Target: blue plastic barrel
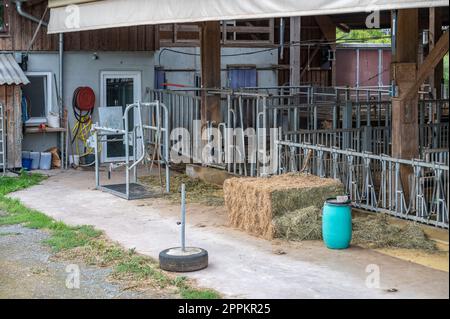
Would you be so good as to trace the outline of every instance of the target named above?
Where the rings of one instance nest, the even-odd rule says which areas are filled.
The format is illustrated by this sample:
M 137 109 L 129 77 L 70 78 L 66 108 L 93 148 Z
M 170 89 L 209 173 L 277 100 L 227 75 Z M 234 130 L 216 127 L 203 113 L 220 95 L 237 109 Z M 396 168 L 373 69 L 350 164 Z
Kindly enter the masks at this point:
M 330 249 L 347 249 L 350 245 L 352 238 L 352 212 L 350 204 L 350 201 L 342 203 L 337 201 L 336 199 L 330 199 L 325 202 L 323 210 L 323 223 L 322 227 L 323 233 L 323 238 L 326 246 Z

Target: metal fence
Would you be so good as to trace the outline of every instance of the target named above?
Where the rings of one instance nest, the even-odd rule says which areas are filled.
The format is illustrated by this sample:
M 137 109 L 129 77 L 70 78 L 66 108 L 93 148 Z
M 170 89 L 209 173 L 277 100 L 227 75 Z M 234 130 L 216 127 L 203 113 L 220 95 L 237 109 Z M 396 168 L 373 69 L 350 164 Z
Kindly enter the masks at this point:
M 320 90 L 310 87 L 274 87 L 270 88 L 248 88 L 235 92 L 227 90 L 214 90 L 206 93 L 220 96 L 223 122 L 218 125 L 220 135 L 216 145 L 216 162 L 203 164 L 224 169 L 232 173 L 247 176 L 259 176 L 269 173 L 304 172 L 324 177 L 336 178 L 342 181 L 351 197 L 355 207 L 377 212 L 385 212 L 401 218 L 410 219 L 448 229 L 448 100 L 428 100 L 419 102 L 420 160 L 409 161 L 390 157 L 391 151 L 392 103 L 386 99 L 390 91 L 377 88 L 373 89 L 325 88 Z M 193 121 L 201 119 L 200 106 L 201 100 L 196 91 L 152 91 L 152 99 L 164 102 L 169 108 L 170 128 L 182 127 L 193 133 Z M 270 129 L 276 130 L 276 165 L 269 167 L 260 164 L 271 147 Z M 243 132 L 254 129 L 256 142 Z M 410 177 L 407 181 L 402 179 L 406 170 Z M 255 145 L 259 146 L 256 153 L 249 148 Z M 211 123 L 206 123 L 208 129 L 212 129 Z M 230 136 L 228 128 L 233 130 Z M 241 133 L 234 133 L 238 128 Z
M 376 154 L 391 154 L 392 102 L 384 100 L 390 91 L 378 88 L 324 88 L 320 89 L 309 86 L 292 87 L 245 88 L 237 92 L 228 90 L 207 90 L 207 94 L 220 96 L 223 122 L 218 125 L 222 133 L 227 129 L 254 129 L 258 138 L 269 133 L 269 129 L 281 129 L 281 139 L 293 142 L 318 144 L 343 149 L 352 149 L 359 152 L 370 152 Z M 420 153 L 422 159 L 430 158 L 431 150 L 448 148 L 448 100 L 428 100 L 419 102 L 420 114 Z M 193 133 L 193 120 L 201 120 L 199 90 L 185 90 L 181 91 L 155 90 L 152 94 L 152 100 L 158 100 L 168 105 L 170 116 L 170 128 L 184 128 Z M 241 165 L 222 165 L 219 160 L 218 166 L 234 173 L 254 176 L 260 173 L 249 166 Z M 223 159 L 223 149 L 228 149 L 228 144 L 236 141 L 236 137 L 228 138 L 223 134 L 219 145 L 222 149 L 218 150 Z M 243 158 L 247 161 L 249 152 L 233 149 L 240 154 L 233 154 L 232 158 Z M 248 145 L 248 140 L 237 136 L 243 145 Z M 326 97 L 334 96 L 334 101 L 327 101 Z M 210 123 L 206 123 L 209 129 Z
M 279 166 L 278 173 L 297 172 L 301 171 L 323 177 L 339 179 L 343 184 L 352 201 L 354 207 L 376 212 L 384 212 L 400 218 L 408 219 L 448 229 L 449 185 L 449 166 L 435 162 L 427 162 L 419 160 L 413 161 L 392 158 L 386 155 L 377 155 L 314 145 L 295 143 L 287 141 L 277 141 L 278 161 Z M 408 181 L 402 179 L 404 172 L 410 172 Z
M 177 128 L 184 128 L 191 132 L 193 131 L 193 121 L 201 119 L 200 106 L 201 108 L 201 98 L 195 95 L 193 91 L 181 91 L 159 90 L 150 90 L 150 102 L 159 101 L 168 107 L 169 115 L 169 122 L 170 130 Z
M 265 94 L 269 96 L 279 97 L 292 96 L 300 97 L 303 103 L 337 102 L 348 101 L 360 102 L 369 101 L 386 101 L 390 99 L 391 93 L 391 86 L 373 87 L 361 87 L 357 88 L 345 87 L 320 87 L 309 85 L 304 85 L 302 86 L 283 86 L 261 87 L 245 87 L 240 89 L 241 92 Z

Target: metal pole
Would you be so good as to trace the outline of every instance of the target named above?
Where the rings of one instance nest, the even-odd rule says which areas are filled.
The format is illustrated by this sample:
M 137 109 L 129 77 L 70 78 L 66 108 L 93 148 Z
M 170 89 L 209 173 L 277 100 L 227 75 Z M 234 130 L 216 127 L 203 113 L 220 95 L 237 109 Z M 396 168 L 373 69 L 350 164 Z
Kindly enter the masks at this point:
M 125 164 L 126 170 L 125 168 L 126 174 L 126 196 L 128 200 L 130 197 L 130 182 L 129 171 L 130 165 L 129 144 L 129 120 L 128 122 L 129 116 L 128 118 L 129 111 L 131 107 L 128 107 L 125 112 L 124 118 L 125 130 L 124 139 L 125 137 L 125 158 L 126 166 Z
M 93 135 L 94 137 L 94 143 L 95 161 L 95 172 L 96 188 L 98 189 L 100 186 L 99 166 L 100 164 L 99 157 L 98 138 L 98 132 L 99 131 L 95 130 Z
M 58 104 L 59 104 L 59 114 L 60 118 L 63 128 L 68 128 L 68 125 L 62 122 L 64 115 L 64 77 L 63 79 L 64 71 L 64 34 L 60 32 L 59 37 L 59 73 L 58 78 L 59 76 L 58 96 L 60 100 Z M 65 135 L 68 136 L 68 132 L 61 132 L 60 136 L 61 156 L 61 170 L 67 169 L 68 148 L 65 149 Z M 68 117 L 66 121 L 69 121 Z
M 181 187 L 181 247 L 183 252 L 187 251 L 186 250 L 185 234 L 186 226 L 186 189 L 185 184 L 182 184 Z

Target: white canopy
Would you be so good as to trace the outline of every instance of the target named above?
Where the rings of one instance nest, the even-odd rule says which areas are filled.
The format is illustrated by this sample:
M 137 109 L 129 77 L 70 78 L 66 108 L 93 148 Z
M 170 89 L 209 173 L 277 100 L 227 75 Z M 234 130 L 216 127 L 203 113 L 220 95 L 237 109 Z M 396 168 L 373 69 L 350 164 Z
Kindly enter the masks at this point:
M 62 4 L 71 3 L 81 3 L 76 5 L 51 8 L 50 24 L 48 29 L 48 33 L 58 33 L 139 25 L 228 20 L 317 15 L 322 15 L 363 12 L 370 12 L 376 10 L 385 10 L 429 7 L 448 6 L 448 0 L 300 0 L 102 0 L 82 3 L 86 1 L 63 1 Z

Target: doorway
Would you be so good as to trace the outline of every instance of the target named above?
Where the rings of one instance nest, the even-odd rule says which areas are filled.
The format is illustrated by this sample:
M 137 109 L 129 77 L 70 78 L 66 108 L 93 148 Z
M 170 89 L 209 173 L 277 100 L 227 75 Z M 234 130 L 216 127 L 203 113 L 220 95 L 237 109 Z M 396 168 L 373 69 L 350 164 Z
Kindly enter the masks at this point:
M 122 108 L 122 117 L 127 106 L 141 100 L 141 71 L 103 71 L 101 74 L 101 96 L 100 107 L 113 108 L 117 110 L 118 106 Z M 102 161 L 105 162 L 116 162 L 125 160 L 125 147 L 123 141 L 114 141 L 121 138 L 121 136 L 111 135 L 106 138 L 107 140 L 112 142 L 105 142 L 103 145 L 104 149 Z M 132 111 L 129 118 L 129 131 L 132 132 L 136 119 L 136 115 Z M 131 159 L 133 152 L 133 146 L 130 146 L 129 154 Z

